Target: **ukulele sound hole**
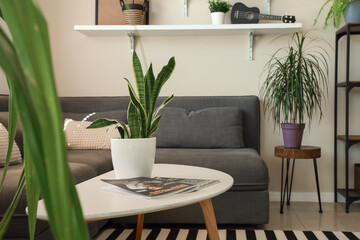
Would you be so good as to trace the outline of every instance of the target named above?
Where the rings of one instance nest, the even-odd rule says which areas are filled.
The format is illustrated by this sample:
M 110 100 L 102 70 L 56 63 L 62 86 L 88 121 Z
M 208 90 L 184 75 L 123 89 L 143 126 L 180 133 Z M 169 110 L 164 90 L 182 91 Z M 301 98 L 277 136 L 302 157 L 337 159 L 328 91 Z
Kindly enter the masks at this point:
M 245 16 L 247 20 L 253 20 L 254 18 L 254 13 L 252 12 L 246 12 Z

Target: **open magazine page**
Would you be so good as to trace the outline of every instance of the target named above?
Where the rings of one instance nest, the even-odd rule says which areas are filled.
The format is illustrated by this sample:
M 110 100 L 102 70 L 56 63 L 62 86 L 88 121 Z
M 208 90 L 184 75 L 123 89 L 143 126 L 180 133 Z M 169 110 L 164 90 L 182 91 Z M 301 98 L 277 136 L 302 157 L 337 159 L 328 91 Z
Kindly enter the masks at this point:
M 173 178 L 157 177 L 153 178 L 141 177 L 136 178 L 126 179 L 101 179 L 105 182 L 114 185 L 118 187 L 117 189 L 111 188 L 107 188 L 107 190 L 111 190 L 123 192 L 129 194 L 135 195 L 150 199 L 155 198 L 167 196 L 180 193 L 181 192 L 190 192 L 214 184 L 220 181 L 216 180 L 188 179 L 178 178 Z

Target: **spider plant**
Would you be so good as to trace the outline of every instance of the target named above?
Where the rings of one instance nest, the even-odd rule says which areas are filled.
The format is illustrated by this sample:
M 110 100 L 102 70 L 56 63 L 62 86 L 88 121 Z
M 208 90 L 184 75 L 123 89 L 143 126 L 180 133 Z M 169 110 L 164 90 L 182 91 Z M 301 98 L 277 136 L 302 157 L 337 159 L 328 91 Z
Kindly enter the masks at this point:
M 320 46 L 310 46 L 316 39 L 311 39 L 306 34 L 294 33 L 292 40 L 293 46 L 277 50 L 272 56 L 265 66 L 264 70 L 267 74 L 265 81 L 261 87 L 260 92 L 260 96 L 263 101 L 264 114 L 269 113 L 272 117 L 276 127 L 282 123 L 303 123 L 307 115 L 309 126 L 316 112 L 319 112 L 319 122 L 323 115 L 322 106 L 322 102 L 327 93 L 328 79 L 329 75 L 328 62 L 329 57 L 325 49 Z M 281 55 L 284 51 L 285 55 Z
M 11 33 L 11 38 L 6 35 L 2 27 L 0 27 L 0 66 L 6 75 L 10 93 L 9 114 L 9 150 L 13 143 L 18 119 L 23 127 L 24 143 L 25 166 L 19 181 L 18 188 L 11 204 L 0 222 L 0 240 L 4 235 L 21 195 L 23 189 L 26 188 L 28 209 L 30 238 L 34 239 L 37 207 L 40 191 L 45 203 L 51 229 L 56 239 L 88 239 L 88 233 L 75 187 L 73 178 L 68 166 L 62 116 L 56 90 L 52 65 L 48 33 L 46 21 L 37 4 L 32 0 L 0 0 L 0 15 L 6 23 Z M 0 192 L 6 177 L 6 171 L 8 167 L 11 151 L 8 152 L 0 187 Z
M 127 118 L 129 127 L 127 127 L 124 122 L 114 119 L 105 119 L 103 118 L 95 120 L 88 128 L 95 128 L 108 127 L 115 124 L 119 132 L 121 138 L 148 138 L 157 131 L 162 116 L 158 114 L 161 109 L 173 99 L 174 95 L 169 96 L 159 107 L 155 109 L 155 105 L 162 87 L 170 77 L 175 67 L 175 61 L 174 57 L 171 58 L 166 66 L 165 65 L 155 79 L 151 63 L 147 72 L 144 76 L 140 61 L 135 51 L 133 53 L 132 65 L 136 84 L 137 95 L 129 80 L 125 78 L 127 83 L 130 97 L 130 101 L 128 109 Z

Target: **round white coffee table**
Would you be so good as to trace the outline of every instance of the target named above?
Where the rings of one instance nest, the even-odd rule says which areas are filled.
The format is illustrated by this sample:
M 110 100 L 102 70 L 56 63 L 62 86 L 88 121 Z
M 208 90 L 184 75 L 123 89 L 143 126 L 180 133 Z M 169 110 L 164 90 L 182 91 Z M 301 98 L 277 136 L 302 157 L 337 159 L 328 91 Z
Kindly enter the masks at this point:
M 96 177 L 76 185 L 85 220 L 89 222 L 104 219 L 108 219 L 134 215 L 138 215 L 137 239 L 141 239 L 142 226 L 144 218 L 144 214 L 159 211 L 176 208 L 196 203 L 200 203 L 208 233 L 210 240 L 219 238 L 217 226 L 211 199 L 212 198 L 230 189 L 233 183 L 233 178 L 229 175 L 219 171 L 206 168 L 182 165 L 166 164 L 155 164 L 152 175 L 152 177 L 168 177 L 210 179 L 218 180 L 220 182 L 200 190 L 189 193 L 178 194 L 151 200 L 120 193 L 107 191 L 103 188 L 110 185 L 99 179 L 115 179 L 114 171 L 112 171 Z M 48 220 L 47 215 L 43 200 L 39 200 L 37 219 Z

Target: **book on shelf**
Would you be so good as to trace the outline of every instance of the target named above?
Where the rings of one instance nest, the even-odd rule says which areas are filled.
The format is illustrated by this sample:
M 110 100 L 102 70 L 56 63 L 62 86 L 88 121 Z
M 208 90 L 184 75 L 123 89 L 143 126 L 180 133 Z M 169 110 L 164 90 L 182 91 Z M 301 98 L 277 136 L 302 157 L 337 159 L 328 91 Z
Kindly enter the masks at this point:
M 107 187 L 106 190 L 124 193 L 148 199 L 158 198 L 176 194 L 180 193 L 189 192 L 195 191 L 214 184 L 219 182 L 219 180 L 199 179 L 174 178 L 162 177 L 156 177 L 152 178 L 148 177 L 136 177 L 138 178 L 120 179 L 101 179 L 101 180 L 115 186 Z

